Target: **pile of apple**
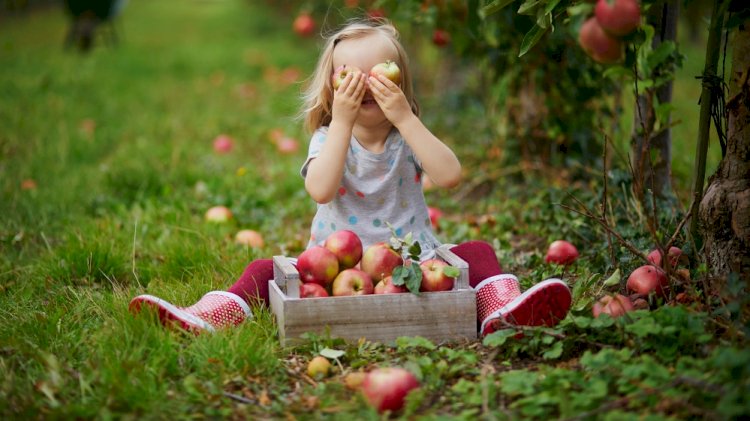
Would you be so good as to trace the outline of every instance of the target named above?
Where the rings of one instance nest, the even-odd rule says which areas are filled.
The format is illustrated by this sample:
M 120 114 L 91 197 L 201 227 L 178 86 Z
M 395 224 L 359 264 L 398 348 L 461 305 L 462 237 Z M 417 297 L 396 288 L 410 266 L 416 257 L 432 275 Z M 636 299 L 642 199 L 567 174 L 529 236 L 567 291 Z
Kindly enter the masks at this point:
M 640 6 L 637 0 L 598 0 L 594 10 L 594 15 L 588 18 L 581 26 L 578 39 L 579 43 L 586 53 L 594 60 L 600 63 L 608 64 L 618 62 L 623 56 L 623 43 L 622 38 L 633 32 L 640 24 L 641 17 Z
M 416 263 L 404 258 L 386 242 L 377 243 L 364 250 L 360 239 L 354 232 L 347 230 L 339 230 L 328 236 L 323 245 L 310 247 L 299 255 L 296 265 L 300 278 L 300 298 L 308 298 L 375 294 L 404 293 L 409 292 L 405 285 L 394 285 L 392 273 L 397 267 Z M 445 291 L 453 289 L 455 278 L 444 271 L 450 265 L 438 259 L 429 259 L 419 264 L 422 272 L 420 291 L 430 292 Z

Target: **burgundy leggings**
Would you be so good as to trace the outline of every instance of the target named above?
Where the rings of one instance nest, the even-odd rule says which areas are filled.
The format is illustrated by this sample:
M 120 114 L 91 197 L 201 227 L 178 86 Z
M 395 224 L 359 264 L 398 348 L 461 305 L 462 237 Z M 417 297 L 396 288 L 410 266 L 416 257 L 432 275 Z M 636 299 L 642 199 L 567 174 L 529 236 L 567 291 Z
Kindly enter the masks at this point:
M 469 271 L 469 283 L 473 287 L 485 279 L 503 272 L 491 245 L 483 241 L 468 241 L 452 247 L 451 251 L 468 263 Z M 273 279 L 273 263 L 271 259 L 259 259 L 250 263 L 245 269 L 240 277 L 227 291 L 238 295 L 250 304 L 260 300 L 264 305 L 269 306 L 268 280 Z

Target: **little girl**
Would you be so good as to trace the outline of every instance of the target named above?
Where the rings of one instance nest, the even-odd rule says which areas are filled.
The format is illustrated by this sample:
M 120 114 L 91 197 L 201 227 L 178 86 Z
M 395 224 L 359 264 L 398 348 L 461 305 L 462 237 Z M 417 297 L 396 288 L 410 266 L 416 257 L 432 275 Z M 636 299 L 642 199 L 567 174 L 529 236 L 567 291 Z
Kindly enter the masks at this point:
M 421 259 L 431 258 L 440 244 L 432 231 L 421 183 L 422 174 L 426 173 L 438 187 L 453 187 L 460 182 L 461 166 L 453 151 L 423 125 L 413 93 L 407 58 L 395 28 L 384 19 L 350 23 L 328 38 L 304 98 L 305 126 L 312 134 L 307 158 L 301 169 L 307 192 L 318 203 L 307 248 L 323 243 L 328 235 L 340 229 L 353 230 L 361 238 L 364 248 L 391 237 L 390 224 L 399 236 L 411 232 L 422 248 Z M 487 242 L 470 241 L 451 247 L 452 251 L 468 263 L 470 285 L 476 289 L 480 334 L 486 335 L 506 323 L 525 325 L 554 325 L 567 314 L 571 301 L 570 291 L 563 281 L 552 279 L 539 283 L 521 295 L 517 277 L 503 273 L 493 249 Z M 226 291 L 210 291 L 193 306 L 181 308 L 152 295 L 135 296 L 129 306 L 135 314 L 145 305 L 156 308 L 163 324 L 175 324 L 189 331 L 209 331 L 238 324 L 251 315 L 250 304 L 268 305 L 268 283 L 273 277 L 272 259 L 260 259 L 250 263 L 236 282 Z M 382 75 L 368 75 L 375 65 L 391 60 L 399 66 L 402 77 L 400 86 Z M 333 71 L 344 65 L 355 70 L 348 73 L 336 91 L 332 85 Z

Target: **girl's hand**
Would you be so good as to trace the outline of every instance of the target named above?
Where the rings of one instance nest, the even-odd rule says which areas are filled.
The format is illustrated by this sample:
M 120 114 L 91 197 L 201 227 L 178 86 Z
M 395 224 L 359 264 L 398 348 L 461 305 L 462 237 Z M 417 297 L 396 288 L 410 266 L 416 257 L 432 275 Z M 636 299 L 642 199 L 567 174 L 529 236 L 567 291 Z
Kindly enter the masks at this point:
M 377 78 L 373 76 L 369 77 L 368 81 L 371 93 L 388 120 L 398 128 L 401 123 L 414 114 L 409 103 L 401 88 L 386 77 L 382 75 L 377 75 Z
M 345 77 L 338 89 L 334 92 L 334 96 L 332 108 L 332 119 L 340 121 L 350 127 L 354 125 L 366 88 L 365 74 L 361 72 L 351 72 Z

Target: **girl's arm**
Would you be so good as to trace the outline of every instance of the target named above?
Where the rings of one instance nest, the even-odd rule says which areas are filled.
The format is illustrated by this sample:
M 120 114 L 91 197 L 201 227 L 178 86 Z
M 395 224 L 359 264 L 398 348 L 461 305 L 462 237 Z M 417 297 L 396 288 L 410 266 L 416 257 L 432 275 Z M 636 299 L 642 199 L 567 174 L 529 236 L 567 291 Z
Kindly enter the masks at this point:
M 453 151 L 426 128 L 419 118 L 412 111 L 407 99 L 399 87 L 384 76 L 378 74 L 377 78 L 370 76 L 368 80 L 371 92 L 388 119 L 398 130 L 421 162 L 423 168 L 432 181 L 437 185 L 443 187 L 455 187 L 461 180 L 461 165 Z
M 365 77 L 363 73 L 350 73 L 346 77 L 339 88 L 334 94 L 332 110 L 332 120 L 329 126 L 325 142 L 323 144 L 319 155 L 309 163 L 305 183 L 305 187 L 308 193 L 317 203 L 324 204 L 330 202 L 334 197 L 340 185 L 343 174 L 346 155 L 349 147 L 353 125 L 358 113 L 365 90 Z

